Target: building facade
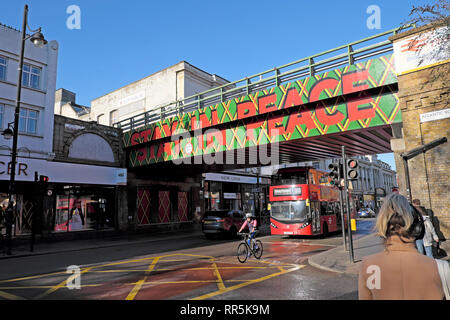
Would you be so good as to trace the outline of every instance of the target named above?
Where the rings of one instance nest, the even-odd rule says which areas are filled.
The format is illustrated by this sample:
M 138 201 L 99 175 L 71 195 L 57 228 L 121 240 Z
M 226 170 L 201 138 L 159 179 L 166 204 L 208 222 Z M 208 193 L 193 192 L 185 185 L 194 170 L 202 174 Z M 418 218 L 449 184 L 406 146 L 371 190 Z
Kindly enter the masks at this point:
M 76 95 L 75 93 L 63 88 L 61 88 L 56 91 L 55 96 L 55 102 L 54 115 L 61 115 L 69 118 L 82 120 L 86 121 L 90 121 L 90 114 L 89 116 L 90 111 L 89 107 L 84 106 L 76 103 Z
M 208 73 L 184 61 L 178 63 L 102 96 L 91 101 L 91 105 L 89 109 L 75 104 L 74 97 L 67 93 L 61 94 L 63 103 L 60 105 L 55 105 L 55 113 L 70 117 L 78 117 L 78 119 L 89 121 L 95 121 L 100 124 L 111 126 L 118 122 L 132 117 L 162 105 L 188 97 L 193 95 L 225 84 L 229 82 L 217 75 Z M 73 108 L 68 108 L 70 104 Z M 79 108 L 84 109 L 80 112 Z M 86 109 L 90 112 L 85 113 Z
M 97 123 L 101 125 L 112 126 L 118 122 L 132 117 L 155 108 L 228 83 L 228 81 L 216 75 L 204 71 L 184 61 L 182 61 L 174 65 L 102 96 L 92 101 L 88 113 L 84 113 L 85 109 L 76 105 L 74 95 L 61 91 L 61 100 L 66 100 L 54 107 L 61 114 Z M 127 195 L 128 205 L 129 223 L 135 227 L 143 229 L 162 228 L 178 228 L 200 221 L 206 207 L 203 179 L 201 174 L 189 175 L 184 172 L 167 176 L 158 175 L 158 170 L 150 170 L 138 173 L 128 169 Z
M 50 232 L 63 232 L 105 229 L 128 229 L 127 218 L 128 214 L 126 199 L 126 181 L 127 173 L 124 167 L 124 152 L 122 144 L 122 133 L 120 129 L 99 125 L 94 122 L 87 122 L 66 117 L 55 115 L 53 143 L 55 158 L 49 165 L 49 177 L 51 194 L 47 194 L 45 198 L 49 206 L 44 209 L 43 229 Z
M 403 120 L 402 125 L 394 128 L 395 137 L 391 141 L 391 147 L 394 152 L 396 164 L 399 174 L 399 191 L 405 196 L 420 200 L 422 205 L 432 213 L 435 227 L 441 239 L 448 239 L 450 235 L 450 202 L 449 191 L 450 171 L 448 166 L 450 157 L 450 149 L 448 140 L 450 139 L 450 114 L 449 101 L 450 83 L 449 79 L 450 69 L 450 42 L 448 41 L 449 27 L 443 20 L 396 35 L 390 38 L 394 45 L 396 71 L 398 75 L 399 93 L 399 102 Z M 417 155 L 408 161 L 410 191 L 407 186 L 402 154 L 423 146 L 442 138 L 447 138 L 447 142 Z M 411 46 L 411 50 L 403 49 Z
M 50 41 L 41 48 L 34 46 L 30 41 L 26 41 L 25 45 L 19 120 L 18 131 L 17 149 L 16 180 L 15 189 L 17 194 L 15 200 L 17 211 L 14 233 L 26 232 L 30 228 L 29 219 L 33 201 L 30 189 L 31 184 L 34 180 L 34 173 L 43 174 L 54 157 L 53 149 L 54 107 L 58 51 L 58 42 Z M 21 34 L 19 30 L 0 24 L 0 130 L 2 131 L 13 125 L 16 102 Z M 0 140 L 0 201 L 8 198 L 8 189 L 10 177 L 10 167 L 12 144 L 12 140 L 6 140 L 2 134 Z

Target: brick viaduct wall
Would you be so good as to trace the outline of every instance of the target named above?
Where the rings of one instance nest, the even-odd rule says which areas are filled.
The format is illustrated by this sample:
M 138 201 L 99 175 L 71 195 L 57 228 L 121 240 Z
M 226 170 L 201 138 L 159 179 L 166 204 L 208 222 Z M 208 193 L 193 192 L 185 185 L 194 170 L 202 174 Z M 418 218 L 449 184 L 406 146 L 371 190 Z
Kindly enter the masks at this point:
M 398 176 L 400 193 L 407 196 L 403 162 L 400 154 L 445 136 L 450 141 L 450 118 L 448 118 L 421 123 L 420 118 L 421 114 L 449 108 L 449 97 L 450 87 L 449 82 L 450 64 L 447 60 L 442 63 L 398 76 L 399 96 L 403 122 L 403 139 L 392 139 L 391 145 L 394 152 Z M 450 159 L 450 142 L 447 142 L 408 161 L 412 198 L 421 200 L 421 204 L 428 209 L 432 210 L 439 222 L 440 230 L 446 239 L 450 238 Z M 394 41 L 427 30 L 426 26 L 390 38 Z

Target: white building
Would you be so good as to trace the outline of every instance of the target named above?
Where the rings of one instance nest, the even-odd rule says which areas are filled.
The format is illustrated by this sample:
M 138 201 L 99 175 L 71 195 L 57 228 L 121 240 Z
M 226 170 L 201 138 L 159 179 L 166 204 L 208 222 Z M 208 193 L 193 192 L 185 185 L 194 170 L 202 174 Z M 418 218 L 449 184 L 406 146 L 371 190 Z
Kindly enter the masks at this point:
M 16 172 L 18 176 L 26 174 L 34 181 L 34 173 L 26 171 L 21 164 L 21 158 L 32 158 L 38 161 L 52 160 L 53 156 L 54 103 L 57 68 L 58 46 L 57 41 L 50 41 L 42 48 L 36 47 L 28 39 L 25 46 L 20 111 L 18 143 L 18 162 Z M 5 130 L 9 124 L 13 125 L 16 102 L 21 32 L 13 28 L 0 24 L 0 131 Z M 9 180 L 9 175 L 5 167 L 10 161 L 12 144 L 12 140 L 6 140 L 0 135 L 0 180 Z
M 69 104 L 71 98 L 66 94 L 64 99 L 61 95 L 62 103 L 55 105 L 55 113 L 66 116 L 88 121 L 97 121 L 99 124 L 112 126 L 116 122 L 124 120 L 145 112 L 159 106 L 173 102 L 228 83 L 228 81 L 214 74 L 208 73 L 184 61 L 178 63 L 102 96 L 92 101 L 89 114 L 80 111 L 73 101 Z
M 55 106 L 54 113 L 58 115 L 62 115 L 69 118 L 81 120 L 86 121 L 90 121 L 90 110 L 88 107 L 76 104 L 76 94 L 64 88 L 61 88 L 56 91 L 55 96 Z

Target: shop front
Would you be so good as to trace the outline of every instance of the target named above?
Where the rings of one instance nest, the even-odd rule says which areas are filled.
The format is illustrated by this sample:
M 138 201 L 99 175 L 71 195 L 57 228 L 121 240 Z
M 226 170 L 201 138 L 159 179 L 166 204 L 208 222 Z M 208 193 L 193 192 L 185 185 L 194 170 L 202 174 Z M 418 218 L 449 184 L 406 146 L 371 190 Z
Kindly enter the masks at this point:
M 137 188 L 137 196 L 136 203 L 137 207 L 136 226 L 140 227 L 144 227 L 160 225 L 177 225 L 185 223 L 191 223 L 193 219 L 193 203 L 194 201 L 193 196 L 195 187 L 182 183 L 165 184 L 156 182 L 139 185 Z
M 118 201 L 118 195 L 126 184 L 127 169 L 112 167 L 89 165 L 24 158 L 19 158 L 16 170 L 17 174 L 15 186 L 16 194 L 14 198 L 15 212 L 13 235 L 26 234 L 31 232 L 32 220 L 32 214 L 36 213 L 37 233 L 64 232 L 117 228 L 122 214 Z M 9 170 L 0 170 L 0 203 L 8 199 L 9 175 Z M 36 191 L 35 172 L 39 175 L 44 175 L 49 177 L 48 189 Z M 9 163 L 9 157 L 0 156 L 0 163 Z
M 214 210 L 240 210 L 246 213 L 252 213 L 257 217 L 267 206 L 267 199 L 269 179 L 259 177 L 259 183 L 257 177 L 219 173 L 205 173 L 203 179 L 204 195 L 205 207 L 205 211 Z

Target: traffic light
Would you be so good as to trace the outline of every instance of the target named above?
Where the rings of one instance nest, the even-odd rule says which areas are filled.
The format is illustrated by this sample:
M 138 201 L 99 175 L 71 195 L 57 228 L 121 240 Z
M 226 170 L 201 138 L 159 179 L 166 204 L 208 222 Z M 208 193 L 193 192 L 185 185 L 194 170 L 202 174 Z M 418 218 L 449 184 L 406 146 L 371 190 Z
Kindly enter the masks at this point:
M 357 160 L 353 159 L 348 159 L 347 162 L 347 179 L 350 180 L 357 180 L 358 178 L 358 171 L 355 169 L 358 167 L 358 163 Z
M 48 176 L 40 175 L 39 178 L 39 184 L 41 188 L 45 190 L 46 189 L 48 188 L 48 184 L 49 180 Z
M 340 166 L 339 163 L 330 163 L 328 167 L 328 168 L 332 171 L 328 174 L 331 179 L 330 184 L 334 186 L 339 186 L 341 178 Z

